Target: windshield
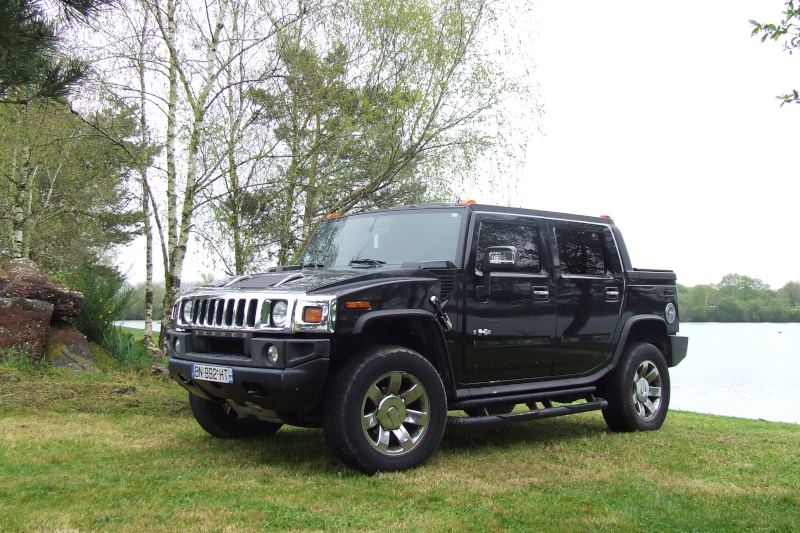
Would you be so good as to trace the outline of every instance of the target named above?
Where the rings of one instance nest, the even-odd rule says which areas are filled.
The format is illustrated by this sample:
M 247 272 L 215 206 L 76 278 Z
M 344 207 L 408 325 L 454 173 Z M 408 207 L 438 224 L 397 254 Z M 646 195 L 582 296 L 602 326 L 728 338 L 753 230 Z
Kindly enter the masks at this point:
M 456 263 L 456 252 L 463 214 L 463 209 L 428 209 L 346 216 L 323 221 L 311 240 L 303 255 L 303 264 L 331 267 L 355 264 L 363 266 L 377 266 L 383 264 L 401 264 L 406 262 L 449 261 Z

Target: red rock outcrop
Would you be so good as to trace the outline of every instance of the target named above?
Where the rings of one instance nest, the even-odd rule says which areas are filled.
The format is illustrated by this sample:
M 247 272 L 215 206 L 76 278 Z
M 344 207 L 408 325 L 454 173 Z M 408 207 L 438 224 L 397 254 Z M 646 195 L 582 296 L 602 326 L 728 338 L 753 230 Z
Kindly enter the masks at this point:
M 84 296 L 79 292 L 75 291 L 44 274 L 34 262 L 26 259 L 17 259 L 5 262 L 0 270 L 0 297 L 7 298 L 25 298 L 31 300 L 39 300 L 52 303 L 54 307 L 53 317 L 57 318 L 73 316 L 78 316 Z
M 61 320 L 54 320 L 50 326 L 50 336 L 46 351 L 46 355 L 52 367 L 67 368 L 84 371 L 97 369 L 86 337 L 75 328 L 71 323 Z
M 44 354 L 53 366 L 81 371 L 95 369 L 95 363 L 86 338 L 70 323 L 60 319 L 64 317 L 77 316 L 84 298 L 82 294 L 55 281 L 40 270 L 36 264 L 28 260 L 12 260 L 5 262 L 0 270 L 0 350 L 21 349 L 40 356 Z
M 54 307 L 52 303 L 36 300 L 31 300 L 23 298 L 0 298 L 0 349 L 18 348 L 26 350 L 38 355 L 42 354 L 48 339 L 50 324 L 54 311 Z

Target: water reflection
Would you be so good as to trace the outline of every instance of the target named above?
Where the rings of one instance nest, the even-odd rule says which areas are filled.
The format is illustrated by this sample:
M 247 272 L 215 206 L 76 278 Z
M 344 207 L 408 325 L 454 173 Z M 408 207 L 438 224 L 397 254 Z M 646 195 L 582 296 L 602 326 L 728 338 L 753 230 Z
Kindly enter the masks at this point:
M 685 323 L 681 326 L 681 334 L 690 336 L 688 357 L 677 367 L 670 369 L 672 388 L 671 409 L 736 417 L 796 423 L 800 424 L 800 412 L 795 404 L 800 392 L 800 324 L 751 324 Z

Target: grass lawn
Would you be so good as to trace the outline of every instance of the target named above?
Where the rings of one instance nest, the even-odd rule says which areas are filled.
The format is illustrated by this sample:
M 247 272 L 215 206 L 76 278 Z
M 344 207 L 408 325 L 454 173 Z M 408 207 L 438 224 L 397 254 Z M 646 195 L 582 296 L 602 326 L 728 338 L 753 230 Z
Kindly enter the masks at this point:
M 144 331 L 143 329 L 124 327 L 120 326 L 120 330 L 124 332 L 132 335 L 137 340 L 142 340 L 144 337 Z M 160 334 L 159 328 L 161 324 L 158 322 L 154 322 L 153 325 L 152 339 L 154 344 L 158 345 Z
M 408 472 L 367 476 L 344 467 L 328 450 L 321 430 L 284 427 L 272 439 L 224 441 L 207 436 L 190 416 L 185 392 L 163 376 L 113 372 L 74 376 L 51 370 L 42 374 L 0 366 L 0 531 L 263 531 L 267 530 L 402 531 L 797 531 L 800 506 L 800 426 L 672 412 L 661 432 L 616 435 L 607 431 L 599 412 L 476 430 L 449 426 L 439 451 L 423 467 Z

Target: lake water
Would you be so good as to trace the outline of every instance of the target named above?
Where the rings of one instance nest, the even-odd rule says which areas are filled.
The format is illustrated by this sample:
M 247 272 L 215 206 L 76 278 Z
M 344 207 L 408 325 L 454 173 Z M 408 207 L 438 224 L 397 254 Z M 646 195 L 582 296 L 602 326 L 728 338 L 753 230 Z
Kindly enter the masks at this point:
M 689 337 L 688 357 L 680 364 L 670 370 L 672 382 L 672 395 L 670 407 L 674 409 L 728 416 L 796 423 L 800 424 L 800 411 L 794 401 L 800 397 L 800 323 L 784 324 L 762 323 L 733 324 L 711 323 L 683 323 L 680 333 Z
M 676 367 L 670 369 L 672 385 L 671 409 L 727 416 L 785 422 L 800 424 L 800 408 L 793 402 L 800 399 L 800 323 L 784 324 L 762 323 L 733 324 L 713 323 L 683 323 L 680 334 L 690 337 L 687 358 Z M 144 321 L 124 321 L 126 327 L 144 329 Z

